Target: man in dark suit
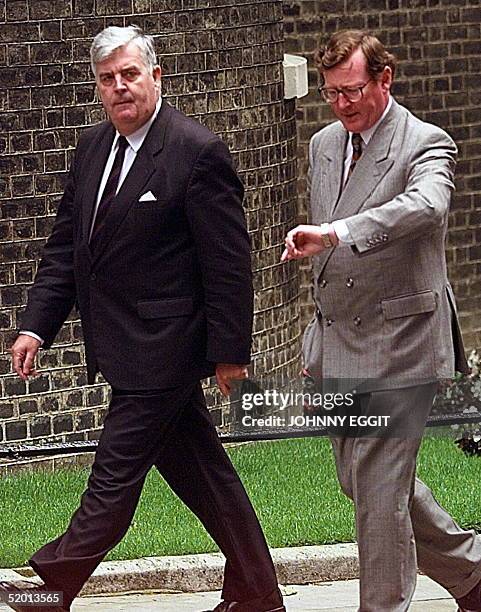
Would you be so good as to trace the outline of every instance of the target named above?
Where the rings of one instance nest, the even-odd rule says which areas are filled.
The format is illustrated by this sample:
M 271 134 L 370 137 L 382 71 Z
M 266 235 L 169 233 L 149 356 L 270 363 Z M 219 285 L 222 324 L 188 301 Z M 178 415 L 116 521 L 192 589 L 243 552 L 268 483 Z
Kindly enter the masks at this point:
M 246 377 L 250 354 L 252 311 L 250 248 L 242 206 L 243 188 L 235 173 L 226 145 L 210 131 L 170 107 L 160 96 L 160 75 L 151 38 L 134 27 L 108 27 L 95 37 L 90 53 L 97 87 L 109 120 L 84 131 L 78 143 L 65 190 L 22 320 L 22 330 L 12 348 L 14 369 L 25 380 L 34 372 L 34 359 L 40 346 L 49 347 L 75 303 L 78 307 L 83 327 L 89 384 L 99 370 L 112 387 L 112 397 L 85 494 L 65 533 L 36 552 L 29 562 L 46 584 L 39 589 L 63 591 L 63 607 L 38 607 L 42 610 L 66 610 L 103 557 L 121 540 L 131 522 L 147 472 L 154 465 L 185 504 L 197 515 L 227 558 L 222 602 L 214 609 L 219 612 L 284 611 L 273 564 L 260 526 L 241 483 L 221 445 L 205 404 L 200 379 L 215 374 L 222 394 L 229 395 L 232 380 Z M 3 584 L 2 591 L 13 587 Z
M 380 435 L 362 435 L 362 427 L 331 437 L 341 488 L 354 501 L 360 565 L 360 611 L 365 612 L 407 612 L 414 592 L 417 567 L 446 588 L 458 602 L 460 612 L 481 611 L 481 537 L 460 528 L 434 498 L 429 488 L 415 477 L 417 455 L 424 428 L 439 382 L 467 369 L 444 253 L 457 146 L 442 129 L 418 119 L 393 99 L 390 93 L 395 67 L 394 58 L 374 35 L 355 30 L 336 32 L 316 55 L 321 84 L 320 92 L 338 120 L 313 135 L 309 149 L 310 225 L 301 225 L 288 232 L 283 260 L 313 256 L 315 315 L 305 331 L 303 346 L 304 366 L 314 379 L 350 389 L 351 381 L 358 381 L 355 409 L 362 418 L 389 418 Z

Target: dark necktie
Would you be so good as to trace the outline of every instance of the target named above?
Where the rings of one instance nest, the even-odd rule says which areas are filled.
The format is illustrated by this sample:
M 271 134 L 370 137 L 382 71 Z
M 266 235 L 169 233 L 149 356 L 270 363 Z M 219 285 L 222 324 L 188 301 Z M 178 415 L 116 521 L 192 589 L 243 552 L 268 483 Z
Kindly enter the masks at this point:
M 346 185 L 353 172 L 356 165 L 362 154 L 362 147 L 363 141 L 361 135 L 358 133 L 353 133 L 351 139 L 353 151 L 352 157 L 346 181 Z
M 91 251 L 95 251 L 98 245 L 100 236 L 101 236 L 109 210 L 115 199 L 119 180 L 124 160 L 126 147 L 128 146 L 128 142 L 124 136 L 119 136 L 118 141 L 118 149 L 106 184 L 100 201 L 97 210 L 90 240 Z

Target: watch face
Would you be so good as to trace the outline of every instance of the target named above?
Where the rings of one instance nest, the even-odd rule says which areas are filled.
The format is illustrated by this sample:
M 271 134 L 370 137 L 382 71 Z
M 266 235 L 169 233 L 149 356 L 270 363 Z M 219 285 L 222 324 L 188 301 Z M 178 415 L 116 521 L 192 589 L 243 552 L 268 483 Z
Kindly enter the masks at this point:
M 329 248 L 333 246 L 332 242 L 328 233 L 322 233 L 321 236 L 321 238 L 323 242 L 324 247 Z

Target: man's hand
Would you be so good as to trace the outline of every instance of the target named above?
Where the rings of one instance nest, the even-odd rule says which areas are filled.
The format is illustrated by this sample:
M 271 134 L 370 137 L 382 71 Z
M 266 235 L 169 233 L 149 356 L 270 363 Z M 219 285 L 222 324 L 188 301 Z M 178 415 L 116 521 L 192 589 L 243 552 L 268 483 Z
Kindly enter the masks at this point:
M 314 225 L 299 225 L 288 232 L 285 241 L 285 248 L 281 257 L 281 262 L 312 256 L 321 252 L 326 248 L 323 240 L 320 226 Z
M 18 375 L 24 380 L 27 380 L 29 376 L 33 376 L 37 375 L 34 364 L 36 355 L 41 344 L 40 341 L 26 334 L 20 334 L 13 345 L 10 350 L 12 357 L 13 368 Z
M 232 364 L 225 364 L 219 363 L 216 367 L 216 377 L 218 386 L 222 394 L 227 398 L 231 392 L 231 380 L 241 380 L 247 378 L 248 376 L 247 366 Z

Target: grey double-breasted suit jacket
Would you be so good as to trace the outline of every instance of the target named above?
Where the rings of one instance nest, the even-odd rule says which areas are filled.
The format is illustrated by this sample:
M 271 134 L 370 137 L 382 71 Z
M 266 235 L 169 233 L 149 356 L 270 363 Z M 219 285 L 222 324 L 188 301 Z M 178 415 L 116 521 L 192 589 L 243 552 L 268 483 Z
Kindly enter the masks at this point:
M 315 315 L 306 330 L 303 345 L 304 364 L 315 378 L 344 378 L 364 380 L 370 389 L 410 386 L 420 381 L 451 377 L 455 370 L 466 371 L 467 367 L 455 311 L 454 298 L 447 277 L 445 257 L 445 242 L 457 149 L 453 141 L 444 131 L 415 117 L 395 101 L 365 148 L 346 187 L 342 191 L 343 161 L 348 134 L 339 121 L 317 132 L 311 140 L 309 177 L 311 221 L 314 225 L 344 218 L 354 244 L 328 249 L 313 259 Z

